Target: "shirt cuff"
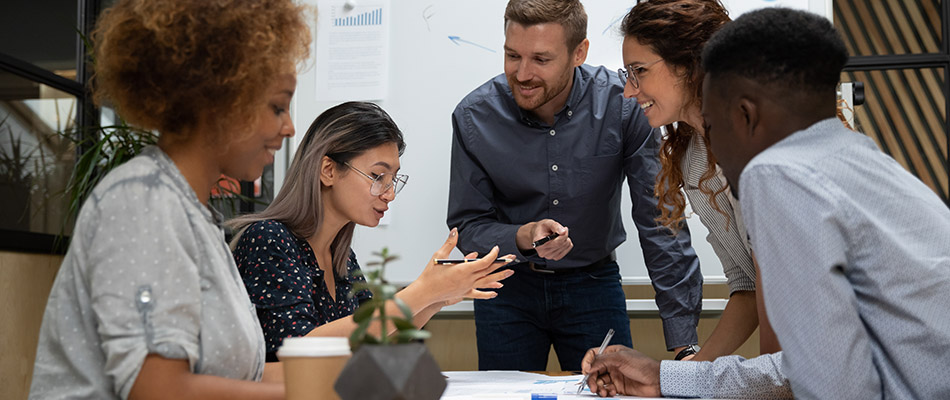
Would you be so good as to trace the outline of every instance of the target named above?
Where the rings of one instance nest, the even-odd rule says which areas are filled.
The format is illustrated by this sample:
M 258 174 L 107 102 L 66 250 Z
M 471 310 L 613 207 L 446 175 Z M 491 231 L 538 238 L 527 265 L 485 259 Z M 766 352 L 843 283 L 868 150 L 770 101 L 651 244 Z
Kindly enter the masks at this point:
M 691 315 L 684 315 L 663 319 L 663 325 L 665 341 L 667 346 L 667 350 L 671 350 L 677 347 L 685 346 L 698 343 L 697 326 L 699 318 L 699 313 Z
M 537 257 L 535 252 L 533 257 L 523 254 L 517 246 L 517 233 L 521 225 L 519 224 L 511 224 L 497 223 L 492 228 L 495 233 L 495 243 L 486 243 L 485 252 L 490 251 L 491 247 L 495 245 L 499 245 L 499 257 L 509 254 L 514 255 L 520 261 L 535 261 L 532 259 Z M 484 257 L 484 254 L 479 255 Z
M 729 280 L 728 283 L 730 290 L 730 295 L 738 291 L 755 291 L 756 289 L 754 280 L 743 274 L 739 277 L 734 278 Z
M 660 362 L 660 386 L 661 394 L 665 397 L 684 397 L 688 398 L 701 397 L 698 390 L 699 384 L 699 368 L 700 362 L 684 361 L 675 361 L 665 360 Z

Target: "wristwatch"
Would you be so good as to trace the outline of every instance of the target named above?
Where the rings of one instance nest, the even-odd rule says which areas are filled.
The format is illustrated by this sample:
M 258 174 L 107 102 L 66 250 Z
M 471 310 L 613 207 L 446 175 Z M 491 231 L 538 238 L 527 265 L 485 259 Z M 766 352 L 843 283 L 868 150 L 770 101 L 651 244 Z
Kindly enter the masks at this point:
M 697 344 L 693 344 L 687 346 L 682 350 L 675 356 L 675 360 L 681 360 L 686 357 L 698 353 L 700 350 L 700 346 L 696 345 Z

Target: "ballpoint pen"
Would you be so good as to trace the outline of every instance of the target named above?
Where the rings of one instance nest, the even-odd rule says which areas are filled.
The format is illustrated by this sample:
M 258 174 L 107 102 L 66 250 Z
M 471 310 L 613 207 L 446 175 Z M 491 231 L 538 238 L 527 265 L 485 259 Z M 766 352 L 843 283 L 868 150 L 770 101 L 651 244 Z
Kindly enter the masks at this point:
M 604 351 L 608 344 L 614 334 L 614 329 L 610 328 L 604 340 L 598 350 L 597 356 L 601 355 Z M 590 376 L 590 373 L 584 375 L 583 379 L 578 383 L 579 387 L 576 394 L 580 394 L 583 390 Z
M 533 242 L 532 244 L 532 248 L 535 248 L 544 244 L 558 237 L 560 235 L 556 232 L 553 233 L 538 240 Z
M 469 258 L 467 259 L 434 259 L 434 264 L 460 264 L 478 261 L 482 259 L 478 258 Z M 504 263 L 516 261 L 518 260 L 516 259 L 505 257 L 497 257 L 493 263 Z

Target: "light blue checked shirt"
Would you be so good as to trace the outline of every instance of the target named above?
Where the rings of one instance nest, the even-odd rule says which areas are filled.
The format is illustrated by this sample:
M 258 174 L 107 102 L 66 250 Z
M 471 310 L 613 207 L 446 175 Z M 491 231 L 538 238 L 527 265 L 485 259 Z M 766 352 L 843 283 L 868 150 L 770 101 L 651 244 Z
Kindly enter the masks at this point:
M 950 360 L 950 209 L 934 192 L 879 149 L 868 137 L 845 129 L 837 119 L 827 119 L 790 136 L 757 155 L 745 168 L 740 178 L 740 201 L 762 274 L 766 308 L 784 352 L 748 360 L 728 356 L 711 363 L 663 362 L 660 367 L 663 395 L 693 397 L 788 397 L 781 384 L 784 375 L 797 398 L 846 399 L 901 398 L 950 399 L 947 365 Z

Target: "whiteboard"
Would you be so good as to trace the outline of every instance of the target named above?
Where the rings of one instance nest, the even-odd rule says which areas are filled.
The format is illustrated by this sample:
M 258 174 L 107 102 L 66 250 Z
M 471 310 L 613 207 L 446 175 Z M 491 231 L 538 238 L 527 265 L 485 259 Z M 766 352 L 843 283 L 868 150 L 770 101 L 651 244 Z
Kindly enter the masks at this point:
M 401 160 L 402 172 L 411 176 L 408 185 L 390 205 L 385 224 L 374 228 L 356 227 L 352 247 L 363 265 L 374 258 L 371 254 L 385 246 L 401 257 L 387 267 L 386 276 L 391 282 L 408 283 L 417 277 L 432 254 L 446 239 L 448 231 L 445 222 L 447 208 L 451 141 L 451 114 L 458 102 L 472 90 L 503 71 L 503 14 L 508 0 L 392 0 L 388 18 L 390 24 L 388 84 L 387 97 L 375 101 L 389 113 L 405 135 L 407 149 Z M 617 70 L 622 64 L 619 22 L 635 2 L 630 0 L 582 0 L 588 14 L 588 37 L 591 43 L 587 63 Z M 315 89 L 317 82 L 314 56 L 318 52 L 313 47 L 308 68 L 298 75 L 298 85 L 292 112 L 297 133 L 283 154 L 292 155 L 314 117 L 340 102 L 318 101 Z M 629 239 L 616 250 L 625 284 L 647 284 L 649 279 L 630 214 L 631 207 L 627 186 L 623 185 L 622 216 Z M 707 283 L 725 282 L 721 264 L 705 238 L 708 232 L 694 215 L 688 221 L 694 247 L 700 259 L 702 272 Z M 739 7 L 775 5 L 785 3 L 806 1 L 811 11 L 831 17 L 830 0 L 732 0 Z M 275 170 L 285 168 L 289 163 L 284 159 L 277 162 Z M 279 185 L 284 174 L 277 170 L 274 181 Z M 372 0 L 356 0 L 355 4 L 372 3 Z M 309 4 L 316 5 L 317 0 L 304 0 Z M 457 248 L 452 254 L 460 257 Z

